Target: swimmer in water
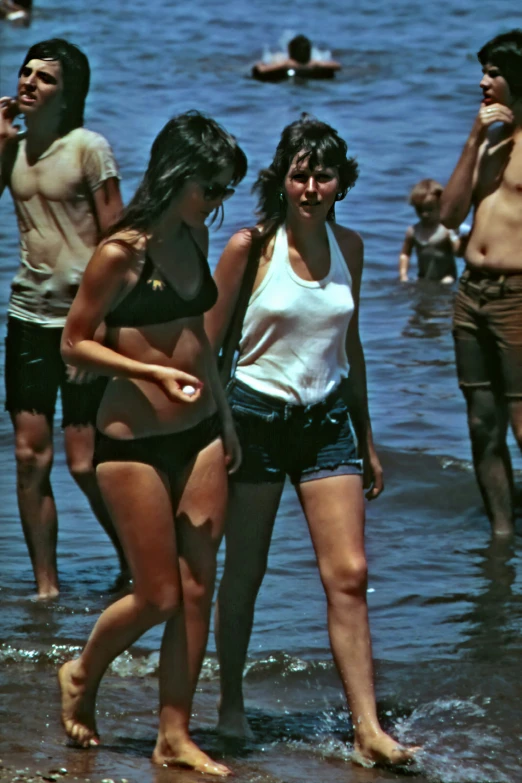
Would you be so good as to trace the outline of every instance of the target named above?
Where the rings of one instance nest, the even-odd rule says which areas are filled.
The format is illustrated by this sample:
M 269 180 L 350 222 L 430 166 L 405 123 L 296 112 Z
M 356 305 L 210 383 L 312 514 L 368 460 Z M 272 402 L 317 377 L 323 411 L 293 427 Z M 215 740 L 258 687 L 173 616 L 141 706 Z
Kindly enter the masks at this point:
M 275 82 L 281 81 L 291 76 L 296 76 L 300 78 L 327 79 L 333 78 L 336 72 L 341 69 L 340 63 L 332 60 L 319 60 L 311 58 L 312 48 L 311 42 L 305 35 L 298 35 L 291 40 L 288 45 L 288 58 L 271 63 L 257 62 L 252 69 L 252 77 L 258 80 Z
M 31 20 L 32 0 L 17 0 L 17 2 L 13 2 L 12 0 L 0 0 L 0 20 L 4 19 L 15 24 L 25 26 L 29 26 Z
M 461 241 L 455 233 L 442 225 L 440 221 L 440 200 L 444 186 L 432 179 L 423 179 L 414 186 L 409 197 L 409 203 L 414 207 L 420 222 L 408 227 L 399 258 L 399 277 L 401 282 L 408 282 L 408 269 L 412 252 L 416 250 L 418 265 L 418 277 L 448 284 L 455 282 L 457 275 L 455 256 L 459 254 L 461 249 Z

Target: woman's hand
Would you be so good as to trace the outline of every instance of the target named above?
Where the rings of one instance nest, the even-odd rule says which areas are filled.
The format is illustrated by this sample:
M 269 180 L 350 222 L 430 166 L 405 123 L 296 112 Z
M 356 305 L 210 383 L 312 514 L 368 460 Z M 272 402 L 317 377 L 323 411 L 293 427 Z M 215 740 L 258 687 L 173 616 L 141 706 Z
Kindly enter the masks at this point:
M 171 367 L 159 366 L 154 366 L 152 374 L 152 379 L 163 391 L 172 402 L 189 403 L 194 403 L 200 398 L 203 387 L 203 383 L 194 376 Z
M 233 474 L 239 469 L 242 459 L 241 448 L 232 419 L 230 419 L 223 423 L 223 427 L 222 436 L 225 453 L 225 462 L 227 466 L 227 470 L 229 474 Z
M 379 459 L 374 449 L 370 448 L 364 458 L 363 463 L 364 467 L 363 486 L 370 488 L 366 493 L 367 500 L 372 500 L 378 497 L 382 492 L 384 488 L 383 473 L 382 467 Z

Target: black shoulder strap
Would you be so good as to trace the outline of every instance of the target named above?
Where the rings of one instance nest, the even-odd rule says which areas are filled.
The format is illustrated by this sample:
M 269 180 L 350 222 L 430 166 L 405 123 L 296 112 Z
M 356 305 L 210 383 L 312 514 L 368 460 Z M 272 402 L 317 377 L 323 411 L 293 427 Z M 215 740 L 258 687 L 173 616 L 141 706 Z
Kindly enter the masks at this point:
M 258 231 L 254 227 L 251 231 L 251 246 L 235 308 L 223 342 L 218 362 L 220 376 L 223 386 L 227 384 L 231 377 L 234 359 L 240 340 L 244 319 L 258 270 L 261 247 L 261 238 Z

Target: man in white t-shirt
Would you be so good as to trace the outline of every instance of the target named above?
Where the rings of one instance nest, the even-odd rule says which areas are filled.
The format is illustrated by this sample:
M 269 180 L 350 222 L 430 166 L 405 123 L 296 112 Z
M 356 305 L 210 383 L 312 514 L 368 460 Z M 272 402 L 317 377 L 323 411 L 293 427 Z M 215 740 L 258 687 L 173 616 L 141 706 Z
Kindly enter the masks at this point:
M 122 208 L 118 172 L 109 143 L 100 135 L 83 128 L 84 105 L 89 86 L 90 72 L 87 58 L 76 46 L 62 39 L 52 39 L 31 46 L 20 69 L 17 98 L 0 98 L 0 194 L 6 186 L 13 197 L 20 232 L 21 264 L 13 281 L 8 311 L 5 378 L 6 406 L 14 425 L 17 468 L 17 491 L 20 514 L 40 597 L 51 598 L 58 594 L 56 559 L 57 515 L 50 479 L 53 457 L 52 427 L 58 388 L 61 393 L 66 454 L 70 472 L 89 500 L 92 510 L 114 543 L 124 572 L 126 565 L 119 541 L 98 489 L 92 463 L 95 415 L 106 380 L 98 379 L 81 385 L 70 382 L 60 354 L 61 333 L 82 274 L 102 234 L 118 217 Z M 14 123 L 18 114 L 24 114 L 27 131 L 22 134 Z

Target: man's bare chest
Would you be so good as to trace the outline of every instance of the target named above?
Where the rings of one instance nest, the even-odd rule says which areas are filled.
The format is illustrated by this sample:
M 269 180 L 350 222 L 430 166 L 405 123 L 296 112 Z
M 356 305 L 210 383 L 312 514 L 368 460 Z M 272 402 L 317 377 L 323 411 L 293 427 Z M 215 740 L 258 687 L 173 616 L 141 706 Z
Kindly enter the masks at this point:
M 480 191 L 483 199 L 497 191 L 512 198 L 522 198 L 522 138 L 518 137 L 516 141 L 507 140 L 485 152 L 480 174 Z
M 60 154 L 55 154 L 44 157 L 31 164 L 27 158 L 24 151 L 20 150 L 12 170 L 10 183 L 13 196 L 18 202 L 29 202 L 37 196 L 49 202 L 60 201 L 73 201 L 84 199 L 86 192 L 83 169 L 77 155 L 66 150 L 60 150 Z

